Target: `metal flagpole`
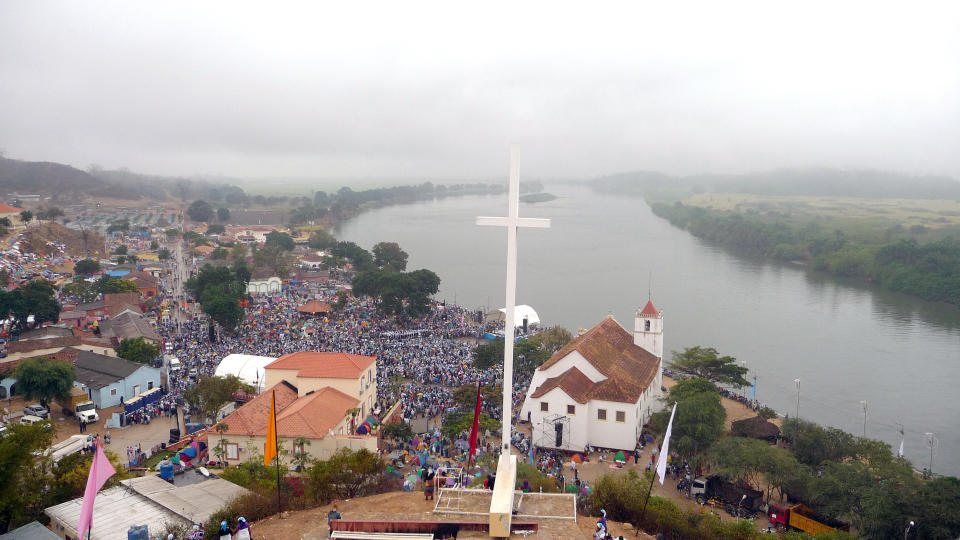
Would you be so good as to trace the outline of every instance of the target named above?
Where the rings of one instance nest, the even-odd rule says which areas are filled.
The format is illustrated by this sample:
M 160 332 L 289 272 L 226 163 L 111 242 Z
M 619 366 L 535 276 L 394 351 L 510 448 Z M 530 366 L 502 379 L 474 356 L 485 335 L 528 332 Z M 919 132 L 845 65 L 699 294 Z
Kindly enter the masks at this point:
M 277 429 L 275 397 L 275 391 L 274 389 L 272 398 L 274 403 L 274 412 L 272 420 L 274 429 L 275 439 L 276 462 L 277 480 L 278 506 L 278 519 L 282 519 L 281 500 L 280 462 L 279 445 L 279 435 Z

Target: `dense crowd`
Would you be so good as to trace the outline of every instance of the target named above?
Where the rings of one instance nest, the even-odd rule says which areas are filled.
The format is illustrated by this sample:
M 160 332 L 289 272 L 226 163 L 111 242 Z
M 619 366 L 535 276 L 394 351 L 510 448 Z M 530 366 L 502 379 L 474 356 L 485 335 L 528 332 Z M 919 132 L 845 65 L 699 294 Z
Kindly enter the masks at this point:
M 196 320 L 161 324 L 160 332 L 182 364 L 182 369 L 169 379 L 168 392 L 157 407 L 166 411 L 198 377 L 214 373 L 218 364 L 225 356 L 235 353 L 274 357 L 300 351 L 339 352 L 377 357 L 378 410 L 385 410 L 399 400 L 407 420 L 415 417 L 438 418 L 457 409 L 452 397 L 453 390 L 462 385 L 480 382 L 485 385 L 499 384 L 500 369 L 478 370 L 472 366 L 471 351 L 483 330 L 475 320 L 475 313 L 456 306 L 436 304 L 424 318 L 404 319 L 379 313 L 371 299 L 350 298 L 346 306 L 324 317 L 308 317 L 299 313 L 296 308 L 314 299 L 334 304 L 334 289 L 319 289 L 301 286 L 285 286 L 281 293 L 255 296 L 247 308 L 245 320 L 232 335 L 210 336 L 207 323 Z M 530 376 L 516 379 L 515 407 L 521 402 Z M 485 409 L 492 417 L 499 419 L 500 406 L 498 401 L 486 404 Z

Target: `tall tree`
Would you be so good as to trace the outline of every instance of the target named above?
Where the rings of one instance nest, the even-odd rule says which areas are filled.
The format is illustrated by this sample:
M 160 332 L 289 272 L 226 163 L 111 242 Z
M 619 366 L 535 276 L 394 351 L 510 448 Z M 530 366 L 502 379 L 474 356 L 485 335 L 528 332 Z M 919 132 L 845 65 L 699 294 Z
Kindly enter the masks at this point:
M 724 384 L 738 387 L 749 386 L 750 382 L 744 377 L 749 370 L 745 367 L 737 365 L 735 357 L 728 356 L 720 356 L 715 348 L 695 346 L 686 349 L 682 352 L 672 351 L 673 358 L 670 367 L 675 370 L 693 377 L 701 377 L 718 384 Z
M 225 222 L 229 220 L 231 216 L 229 209 L 223 207 L 217 208 L 217 217 L 218 221 Z
M 313 249 L 318 250 L 325 250 L 335 245 L 337 241 L 331 234 L 324 229 L 319 229 L 314 231 L 313 231 L 308 240 L 308 246 Z
M 160 354 L 160 347 L 147 341 L 142 337 L 122 339 L 115 349 L 117 355 L 121 358 L 135 362 L 145 364 L 153 364 L 158 358 Z
M 22 210 L 19 215 L 21 221 L 26 225 L 32 220 L 34 216 L 32 211 L 28 210 Z
M 78 275 L 89 275 L 94 273 L 100 271 L 101 267 L 98 261 L 91 259 L 84 259 L 77 262 L 74 267 L 74 273 Z
M 20 362 L 14 372 L 14 376 L 17 380 L 17 388 L 26 400 L 39 400 L 45 408 L 51 400 L 65 401 L 69 398 L 75 377 L 73 365 L 68 362 L 51 360 L 44 357 L 26 359 Z
M 183 392 L 185 402 L 190 406 L 191 411 L 198 411 L 202 419 L 208 418 L 216 422 L 217 413 L 228 403 L 234 400 L 233 395 L 239 391 L 252 392 L 252 388 L 245 384 L 237 376 L 229 375 L 225 377 L 214 377 L 204 376 L 193 386 Z
M 208 222 L 214 217 L 214 211 L 210 204 L 203 200 L 196 200 L 187 208 L 187 213 L 191 220 L 198 222 Z
M 378 242 L 372 249 L 376 266 L 383 270 L 390 272 L 403 272 L 407 267 L 408 254 L 400 248 L 399 244 L 395 242 Z

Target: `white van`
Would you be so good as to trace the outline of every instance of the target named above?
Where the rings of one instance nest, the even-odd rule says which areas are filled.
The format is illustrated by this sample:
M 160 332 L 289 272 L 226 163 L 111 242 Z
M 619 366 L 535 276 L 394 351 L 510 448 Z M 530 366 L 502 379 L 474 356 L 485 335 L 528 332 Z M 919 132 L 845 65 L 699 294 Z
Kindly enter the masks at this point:
M 178 372 L 181 368 L 181 363 L 178 359 L 174 357 L 169 360 L 169 372 L 174 373 Z
M 44 421 L 44 419 L 40 417 L 32 415 L 23 415 L 20 420 L 20 424 L 34 424 L 39 423 Z

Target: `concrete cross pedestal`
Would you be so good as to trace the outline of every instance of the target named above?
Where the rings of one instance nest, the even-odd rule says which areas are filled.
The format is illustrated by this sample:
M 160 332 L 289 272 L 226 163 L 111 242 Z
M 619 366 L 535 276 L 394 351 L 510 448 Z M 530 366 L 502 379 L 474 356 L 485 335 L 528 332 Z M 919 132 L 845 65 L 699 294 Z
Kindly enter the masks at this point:
M 510 531 L 514 492 L 516 479 L 516 456 L 511 455 L 513 373 L 513 354 L 515 330 L 515 316 L 517 261 L 517 227 L 542 228 L 550 228 L 550 219 L 519 218 L 519 176 L 518 145 L 513 145 L 510 152 L 511 156 L 508 195 L 508 215 L 504 217 L 477 217 L 476 224 L 482 226 L 498 226 L 505 227 L 507 231 L 506 289 L 505 308 L 503 392 L 502 412 L 502 435 L 501 454 L 498 464 L 496 485 L 492 497 L 490 511 L 490 536 L 501 537 L 510 537 Z

